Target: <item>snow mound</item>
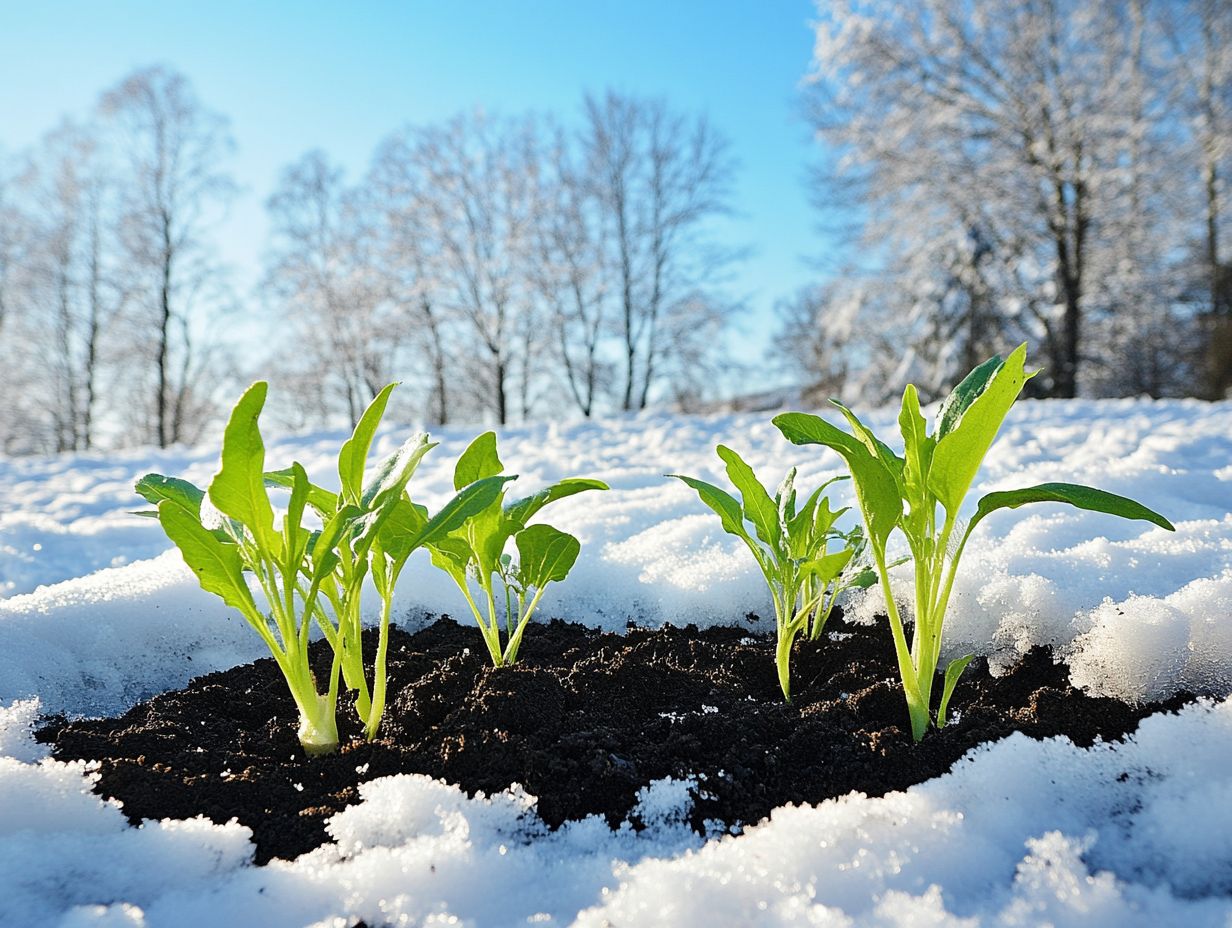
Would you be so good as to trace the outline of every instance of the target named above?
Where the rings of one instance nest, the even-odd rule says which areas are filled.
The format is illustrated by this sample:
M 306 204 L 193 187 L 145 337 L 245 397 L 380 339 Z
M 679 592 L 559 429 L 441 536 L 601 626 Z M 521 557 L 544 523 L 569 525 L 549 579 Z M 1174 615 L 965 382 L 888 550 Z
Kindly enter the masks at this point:
M 360 800 L 329 823 L 337 843 L 291 862 L 255 868 L 247 829 L 198 820 L 127 827 L 118 808 L 91 795 L 88 768 L 51 761 L 29 735 L 39 712 L 114 713 L 149 695 L 261 655 L 261 644 L 239 617 L 200 589 L 154 523 L 133 517 L 132 481 L 151 469 L 205 483 L 216 466 L 217 448 L 0 461 L 0 861 L 0 924 L 157 926 L 406 924 L 517 925 L 1227 925 L 1232 919 L 1232 702 L 1212 701 L 1148 720 L 1127 743 L 1081 751 L 1062 739 L 1039 744 L 1017 736 L 971 754 L 949 775 L 879 800 L 855 795 L 807 808 L 785 808 L 742 835 L 704 842 L 685 826 L 691 782 L 665 781 L 646 788 L 636 830 L 589 819 L 549 832 L 520 788 L 471 800 L 454 787 L 419 777 L 391 777 L 364 785 Z M 972 538 L 955 591 L 947 632 L 950 657 L 973 650 L 1006 667 L 1034 644 L 1051 644 L 1068 657 L 1077 686 L 1129 700 L 1155 699 L 1186 688 L 1225 698 L 1232 685 L 1232 404 L 1048 401 L 1015 408 L 971 495 L 1058 479 L 1088 483 L 1140 499 L 1172 519 L 1178 532 L 1052 506 L 995 513 Z M 770 626 L 768 597 L 753 562 L 670 472 L 725 482 L 713 446 L 721 440 L 738 449 L 768 482 L 797 465 L 802 486 L 842 471 L 831 452 L 790 446 L 761 414 L 695 418 L 664 415 L 503 429 L 500 449 L 522 495 L 565 475 L 598 476 L 614 488 L 561 501 L 549 520 L 583 540 L 583 553 L 573 574 L 544 600 L 544 612 L 620 632 L 628 621 Z M 414 626 L 425 614 L 463 613 L 453 585 L 419 557 L 406 570 L 398 593 L 402 622 Z M 445 429 L 412 484 L 418 499 L 435 508 L 452 494 L 452 464 L 475 430 Z M 330 485 L 339 434 L 270 440 L 270 466 L 301 460 L 317 480 Z M 850 621 L 875 621 L 881 594 L 875 589 L 847 604 Z M 406 429 L 389 429 L 377 441 L 376 453 L 390 452 Z M 883 410 L 869 421 L 892 435 L 894 412 Z
M 646 790 L 640 812 L 648 828 L 611 830 L 597 817 L 549 831 L 534 813 L 534 799 L 516 787 L 491 797 L 467 798 L 458 788 L 420 776 L 394 776 L 364 784 L 360 801 L 329 821 L 336 843 L 295 860 L 254 867 L 246 828 L 194 820 L 126 827 L 117 807 L 89 794 L 89 774 L 82 765 L 0 759 L 0 855 L 8 862 L 0 880 L 0 923 L 163 926 L 368 924 L 645 926 L 838 925 L 1050 925 L 1094 928 L 1227 925 L 1232 908 L 1232 702 L 1192 705 L 1176 716 L 1153 716 L 1128 742 L 1080 750 L 1062 738 L 1038 743 L 1018 735 L 970 754 L 949 774 L 904 792 L 873 800 L 857 793 L 813 807 L 785 807 L 745 833 L 704 842 L 684 825 L 690 784 L 665 780 Z M 10 745 L 15 721 L 0 716 L 0 739 Z

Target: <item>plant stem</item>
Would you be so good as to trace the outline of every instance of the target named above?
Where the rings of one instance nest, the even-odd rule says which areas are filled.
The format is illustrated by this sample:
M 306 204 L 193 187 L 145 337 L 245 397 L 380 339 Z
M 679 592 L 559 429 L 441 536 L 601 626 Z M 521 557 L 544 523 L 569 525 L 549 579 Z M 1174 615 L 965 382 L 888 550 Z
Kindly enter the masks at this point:
M 515 631 L 510 637 L 509 641 L 504 653 L 504 664 L 512 664 L 516 662 L 519 648 L 525 630 L 544 591 L 546 587 L 537 590 L 525 613 L 520 619 Z
M 388 638 L 393 591 L 392 586 L 382 593 L 382 610 L 380 623 L 378 647 L 374 667 L 374 680 L 372 701 L 365 727 L 367 740 L 371 741 L 375 739 L 381 720 L 385 703 L 387 678 L 386 663 L 388 644 Z
M 917 683 L 915 668 L 906 642 L 901 620 L 892 592 L 885 560 L 884 549 L 879 543 L 871 543 L 876 566 L 885 596 L 900 674 L 903 685 L 914 741 L 920 741 L 928 727 L 928 705 L 922 702 Z

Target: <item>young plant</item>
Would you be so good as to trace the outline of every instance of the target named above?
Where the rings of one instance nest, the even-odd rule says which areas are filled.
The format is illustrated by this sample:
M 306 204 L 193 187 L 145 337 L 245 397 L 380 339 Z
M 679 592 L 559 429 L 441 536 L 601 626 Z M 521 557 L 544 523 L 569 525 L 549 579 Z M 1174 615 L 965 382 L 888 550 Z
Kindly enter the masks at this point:
M 786 438 L 796 444 L 824 444 L 840 454 L 849 468 L 872 555 L 885 595 L 887 611 L 914 739 L 920 740 L 931 724 L 943 727 L 950 696 L 971 655 L 953 660 L 946 669 L 935 722 L 931 710 L 934 679 L 941 652 L 944 621 L 960 560 L 974 528 L 991 512 L 1038 502 L 1066 503 L 1077 508 L 1151 522 L 1170 531 L 1174 528 L 1166 518 L 1131 499 L 1078 484 L 1048 483 L 1022 489 L 989 493 L 981 498 L 965 526 L 958 515 L 972 483 L 1007 414 L 1032 373 L 1025 372 L 1025 343 L 1004 359 L 994 357 L 971 372 L 941 404 L 933 433 L 928 433 L 914 385 L 906 386 L 898 419 L 905 451 L 900 458 L 847 408 L 833 400 L 851 427 L 851 434 L 814 415 L 786 412 L 773 420 Z M 886 555 L 886 542 L 896 528 L 905 536 L 914 566 L 914 630 L 910 648 L 890 585 Z
M 308 501 L 325 525 L 321 535 L 335 545 L 330 568 L 315 580 L 337 623 L 315 602 L 313 616 L 335 654 L 345 685 L 355 693 L 355 709 L 369 741 L 376 738 L 386 701 L 388 639 L 395 587 L 410 554 L 460 527 L 467 519 L 487 508 L 499 496 L 503 484 L 514 477 L 483 478 L 464 487 L 433 517 L 424 506 L 413 503 L 406 488 L 421 459 L 435 446 L 424 433 L 415 434 L 381 463 L 366 484 L 364 478 L 370 447 L 396 383 L 385 386 L 371 402 L 337 456 L 339 492 L 334 493 L 310 483 Z M 369 575 L 382 602 L 377 647 L 372 663 L 372 682 L 369 686 L 362 646 L 362 590 Z M 291 488 L 294 477 L 288 470 L 265 473 L 266 483 Z
M 813 640 L 819 639 L 840 593 L 852 587 L 866 588 L 876 582 L 876 574 L 860 562 L 865 545 L 861 529 L 857 526 L 845 534 L 835 529 L 835 522 L 847 509 L 832 510 L 824 491 L 843 476 L 831 479 L 813 491 L 798 510 L 793 468 L 772 498 L 750 467 L 734 450 L 720 444 L 715 451 L 725 464 L 728 478 L 740 494 L 742 503 L 721 488 L 692 477 L 671 474 L 696 491 L 700 499 L 718 515 L 725 531 L 741 539 L 753 554 L 771 592 L 775 611 L 777 636 L 776 659 L 779 683 L 786 701 L 790 702 L 790 652 L 796 636 L 805 630 Z M 751 535 L 746 523 L 754 527 Z
M 156 517 L 206 591 L 214 593 L 238 611 L 264 641 L 284 677 L 299 712 L 299 742 L 309 754 L 327 753 L 337 748 L 336 707 L 339 661 L 335 656 L 326 693 L 321 693 L 309 664 L 309 633 L 322 582 L 334 568 L 334 548 L 344 525 L 337 523 L 319 534 L 308 531 L 302 521 L 311 489 L 304 468 L 296 462 L 286 472 L 291 495 L 281 528 L 275 528 L 274 512 L 264 484 L 264 447 L 257 424 L 268 386 L 260 381 L 249 388 L 235 406 L 225 430 L 219 471 L 204 492 L 187 481 L 149 473 L 136 484 L 137 493 L 157 507 Z M 253 574 L 265 598 L 267 609 L 260 608 L 244 574 Z M 202 513 L 207 497 L 217 514 Z
M 428 544 L 433 563 L 451 576 L 462 593 L 477 622 L 495 667 L 515 663 L 524 633 L 549 583 L 564 580 L 578 557 L 581 545 L 576 538 L 547 524 L 527 524 L 547 504 L 584 491 L 609 489 L 601 480 L 569 478 L 545 488 L 531 496 L 505 503 L 503 486 L 485 508 L 471 515 L 460 527 Z M 458 489 L 482 480 L 506 480 L 498 453 L 495 433 L 487 432 L 475 439 L 456 462 L 454 485 Z M 469 580 L 475 579 L 483 606 L 476 602 Z M 512 540 L 518 558 L 505 551 Z M 502 619 L 505 636 L 502 644 Z
M 385 531 L 397 571 L 411 551 L 462 523 L 470 512 L 483 507 L 499 485 L 468 487 L 431 520 L 420 508 L 406 538 L 392 528 L 391 516 L 410 503 L 404 489 L 417 463 L 431 446 L 424 435 L 414 437 L 380 467 L 372 481 L 360 490 L 368 447 L 392 386 L 382 391 L 339 456 L 343 491 L 335 494 L 312 483 L 298 461 L 283 471 L 267 472 L 259 422 L 268 387 L 260 381 L 249 388 L 234 406 L 224 433 L 220 470 L 204 492 L 187 481 L 155 474 L 146 475 L 136 484 L 136 492 L 157 507 L 156 516 L 203 588 L 238 610 L 264 641 L 284 677 L 300 714 L 299 741 L 309 754 L 331 753 L 338 745 L 336 710 L 340 672 L 345 672 L 348 685 L 362 691 L 357 701 L 369 737 L 375 736 L 381 709 L 368 698 L 360 647 L 359 598 L 370 550 Z M 308 647 L 312 623 L 316 622 L 334 650 L 327 690 L 322 694 L 310 667 Z M 266 489 L 272 486 L 291 491 L 280 529 L 275 527 L 273 507 Z M 384 650 L 375 667 L 376 690 L 384 696 Z M 324 523 L 318 531 L 305 526 L 303 516 L 311 507 Z M 254 577 L 266 604 L 261 608 L 245 574 Z M 388 608 L 380 637 L 386 642 Z M 202 511 L 207 499 L 216 512 Z M 322 599 L 331 606 L 333 618 L 325 611 Z

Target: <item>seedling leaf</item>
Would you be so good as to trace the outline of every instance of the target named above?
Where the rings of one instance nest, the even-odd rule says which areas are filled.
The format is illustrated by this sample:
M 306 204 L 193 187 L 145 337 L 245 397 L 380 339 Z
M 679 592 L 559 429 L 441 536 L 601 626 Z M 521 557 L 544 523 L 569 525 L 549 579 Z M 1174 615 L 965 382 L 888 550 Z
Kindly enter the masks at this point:
M 1087 486 L 1064 483 L 1047 483 L 1027 488 L 989 493 L 980 499 L 972 525 L 994 511 L 1005 508 L 1016 508 L 1030 503 L 1047 502 L 1065 503 L 1080 509 L 1114 515 L 1127 519 L 1148 521 L 1169 531 L 1175 531 L 1173 524 L 1160 514 L 1137 502 L 1128 498 Z
M 782 529 L 780 524 L 778 507 L 765 488 L 757 478 L 752 468 L 732 449 L 720 444 L 716 449 L 718 456 L 724 461 L 728 478 L 740 493 L 743 501 L 743 513 L 753 525 L 759 538 L 773 548 L 778 549 L 781 544 Z
M 219 511 L 246 526 L 259 546 L 267 551 L 276 552 L 280 543 L 273 527 L 273 511 L 265 488 L 264 469 L 264 446 L 259 429 L 258 420 L 265 401 L 268 385 L 261 380 L 250 386 L 234 407 L 224 432 L 220 470 L 210 483 L 208 491 L 209 499 Z
M 358 421 L 351 437 L 342 446 L 338 455 L 338 470 L 342 495 L 349 502 L 355 504 L 360 502 L 365 466 L 373 438 L 383 416 L 390 396 L 397 383 L 389 383 L 377 394 Z
M 950 662 L 945 673 L 942 694 L 938 705 L 937 718 L 937 727 L 944 727 L 947 715 L 949 701 L 962 673 L 972 660 L 975 655 L 969 654 Z
M 466 486 L 487 477 L 499 475 L 504 469 L 497 452 L 497 438 L 494 432 L 488 431 L 475 438 L 459 458 L 455 468 L 454 485 L 455 490 L 461 490 Z
M 602 481 L 586 478 L 566 478 L 529 496 L 515 501 L 505 506 L 505 515 L 512 522 L 518 525 L 526 525 L 532 517 L 546 505 L 563 498 L 590 490 L 609 490 L 608 485 Z
M 541 589 L 548 583 L 561 581 L 568 575 L 580 552 L 580 543 L 575 537 L 545 524 L 536 524 L 526 528 L 517 534 L 515 541 L 519 554 L 519 578 L 525 586 Z

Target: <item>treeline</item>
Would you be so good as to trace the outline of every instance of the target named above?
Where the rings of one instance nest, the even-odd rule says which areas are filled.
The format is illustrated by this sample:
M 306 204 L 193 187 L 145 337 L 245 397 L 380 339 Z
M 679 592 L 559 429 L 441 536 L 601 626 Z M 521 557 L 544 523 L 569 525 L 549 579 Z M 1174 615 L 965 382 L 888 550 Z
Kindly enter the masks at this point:
M 128 443 L 166 444 L 195 438 L 214 412 L 214 393 L 225 361 L 210 351 L 207 314 L 221 305 L 223 278 L 215 258 L 211 232 L 235 185 L 222 167 L 230 149 L 225 120 L 201 107 L 184 78 L 158 69 L 133 74 L 102 95 L 88 120 L 65 120 L 31 152 L 4 163 L 0 176 L 0 386 L 6 399 L 0 412 L 0 449 L 11 453 L 72 450 Z
M 703 117 L 675 111 L 665 101 L 614 94 L 586 97 L 576 117 L 464 115 L 441 124 L 403 128 L 379 143 L 367 173 L 351 182 L 323 151 L 310 152 L 286 168 L 268 203 L 271 230 L 259 292 L 237 297 L 215 251 L 216 227 L 237 190 L 227 166 L 233 145 L 225 119 L 202 105 L 183 76 L 159 67 L 134 73 L 104 95 L 87 121 L 66 122 L 0 176 L 0 382 L 9 401 L 0 415 L 0 448 L 10 453 L 194 441 L 217 416 L 219 403 L 254 371 L 281 382 L 285 423 L 299 427 L 353 422 L 384 383 L 406 381 L 404 416 L 435 424 L 457 420 L 506 422 L 541 415 L 584 415 L 641 409 L 658 400 L 687 405 L 703 397 L 713 382 L 725 323 L 735 307 L 717 284 L 734 255 L 710 241 L 711 221 L 727 212 L 733 169 L 726 142 Z M 222 333 L 241 328 L 250 344 L 239 347 Z
M 736 255 L 711 235 L 730 208 L 734 168 L 725 139 L 704 119 L 660 101 L 611 93 L 585 98 L 575 113 L 492 116 L 477 112 L 390 132 L 363 173 L 351 178 L 322 151 L 310 152 L 286 168 L 267 204 L 271 227 L 256 292 L 236 294 L 216 250 L 218 223 L 238 190 L 228 167 L 233 147 L 226 119 L 200 103 L 184 76 L 157 67 L 136 72 L 102 95 L 86 119 L 65 121 L 30 151 L 0 162 L 0 451 L 18 453 L 195 441 L 238 387 L 259 374 L 295 401 L 273 412 L 294 428 L 351 422 L 385 382 L 406 381 L 399 417 L 433 423 L 605 414 L 667 403 L 689 410 L 714 399 L 725 326 L 738 307 L 725 281 Z M 817 400 L 836 393 L 867 403 L 891 398 L 909 380 L 934 399 L 982 359 L 1025 340 L 1046 370 L 1029 385 L 1038 396 L 1226 396 L 1232 382 L 1232 5 L 1223 0 L 836 0 L 822 5 L 805 103 L 823 155 L 811 189 L 837 243 L 818 283 L 785 302 L 767 362 Z
M 1225 396 L 1232 383 L 1232 5 L 1224 0 L 942 0 L 838 0 L 823 5 L 807 96 L 809 116 L 830 157 L 819 172 L 816 192 L 828 215 L 850 221 L 842 233 L 854 247 L 832 265 L 829 283 L 800 293 L 783 311 L 789 338 L 793 368 L 822 394 L 843 391 L 867 400 L 886 399 L 908 381 L 931 385 L 934 398 L 977 361 L 1026 339 L 1046 370 L 1030 384 L 1044 395 Z

